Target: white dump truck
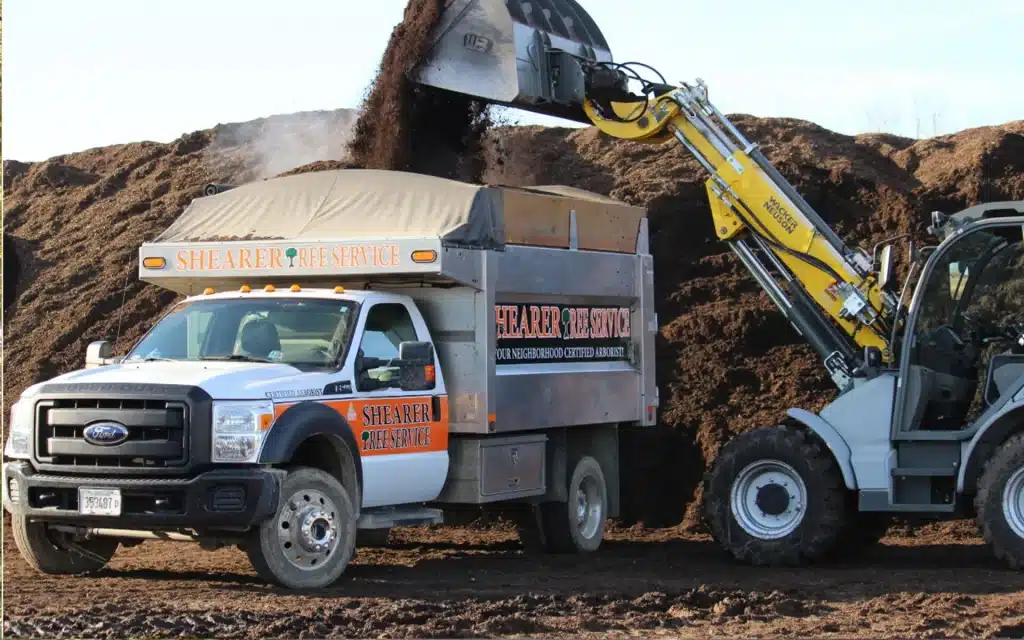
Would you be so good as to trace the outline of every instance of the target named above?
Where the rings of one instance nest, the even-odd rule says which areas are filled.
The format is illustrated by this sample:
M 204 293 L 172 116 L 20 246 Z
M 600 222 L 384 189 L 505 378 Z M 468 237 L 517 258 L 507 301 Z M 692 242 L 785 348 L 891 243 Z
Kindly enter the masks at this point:
M 104 566 L 119 546 L 151 539 L 198 541 L 206 548 L 238 544 L 262 577 L 288 587 L 317 587 L 336 581 L 354 554 L 357 536 L 398 526 L 440 522 L 468 506 L 517 509 L 523 534 L 552 552 L 594 551 L 600 545 L 606 520 L 619 512 L 619 427 L 654 425 L 658 401 L 654 372 L 653 270 L 645 210 L 564 186 L 527 189 L 479 186 L 403 172 L 334 170 L 278 178 L 221 190 L 195 200 L 163 234 L 140 248 L 140 279 L 185 295 L 126 355 L 114 356 L 108 341 L 90 344 L 84 368 L 29 387 L 12 408 L 2 490 L 20 552 L 33 566 L 46 573 L 83 573 Z

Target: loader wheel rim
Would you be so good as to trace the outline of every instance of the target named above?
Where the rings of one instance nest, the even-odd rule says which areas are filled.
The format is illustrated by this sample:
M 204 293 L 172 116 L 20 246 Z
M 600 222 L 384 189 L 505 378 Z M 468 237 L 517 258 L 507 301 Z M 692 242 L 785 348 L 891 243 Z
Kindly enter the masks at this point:
M 734 518 L 741 528 L 751 536 L 765 540 L 772 540 L 785 537 L 797 529 L 803 521 L 807 503 L 807 488 L 801 476 L 792 466 L 777 460 L 761 460 L 746 466 L 740 471 L 732 485 L 730 507 Z
M 1005 520 L 1013 532 L 1020 538 L 1024 538 L 1024 466 L 1013 474 L 1008 481 L 1003 492 L 1002 507 Z
M 576 490 L 575 511 L 574 509 L 575 523 L 577 530 L 583 538 L 589 539 L 595 536 L 600 528 L 603 517 L 600 489 L 596 480 L 590 476 L 585 476 Z
M 277 525 L 277 541 L 284 556 L 295 567 L 309 571 L 320 569 L 337 546 L 339 528 L 337 522 L 338 509 L 330 497 L 317 490 L 309 489 L 300 489 L 292 494 L 285 503 L 279 515 Z

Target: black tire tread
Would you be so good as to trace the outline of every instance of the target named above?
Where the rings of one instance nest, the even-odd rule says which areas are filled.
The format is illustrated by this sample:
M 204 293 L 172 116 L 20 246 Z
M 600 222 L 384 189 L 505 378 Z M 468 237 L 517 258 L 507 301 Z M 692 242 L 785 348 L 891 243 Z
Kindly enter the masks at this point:
M 575 540 L 568 515 L 568 502 L 556 501 L 542 503 L 517 514 L 517 529 L 524 551 L 529 553 L 571 554 L 582 553 Z M 585 456 L 577 460 L 571 467 L 572 472 L 567 480 L 571 485 L 577 469 L 583 464 L 593 465 L 601 472 L 600 464 L 593 458 Z M 605 485 L 605 494 L 607 499 L 607 485 Z M 607 519 L 607 503 L 605 514 Z
M 27 563 L 36 570 L 46 574 L 57 575 L 83 575 L 103 569 L 120 544 L 116 538 L 95 538 L 77 543 L 90 552 L 107 559 L 101 563 L 94 558 L 83 555 L 72 550 L 58 547 L 44 537 L 41 541 L 38 536 L 45 536 L 45 524 L 28 521 L 27 517 L 15 515 L 11 519 L 12 528 L 16 546 Z
M 847 491 L 838 465 L 822 441 L 806 429 L 788 425 L 761 428 L 739 435 L 724 445 L 714 463 L 704 476 L 703 505 L 704 516 L 713 536 L 737 561 L 759 566 L 798 566 L 824 558 L 837 547 L 847 523 Z M 798 530 L 779 540 L 763 541 L 752 538 L 741 531 L 735 535 L 729 503 L 732 476 L 756 458 L 783 458 L 788 453 L 794 457 L 789 463 L 802 459 L 806 462 L 809 478 L 804 479 L 812 496 L 814 488 L 821 491 L 821 511 L 816 522 L 808 522 L 809 513 Z
M 974 501 L 977 526 L 985 541 L 993 550 L 995 556 L 1013 570 L 1024 570 L 1024 541 L 1009 530 L 1004 520 L 1001 502 L 1001 495 L 1005 482 L 1014 471 L 1024 464 L 1024 433 L 1019 433 L 1010 437 L 1000 445 L 986 463 L 979 479 Z

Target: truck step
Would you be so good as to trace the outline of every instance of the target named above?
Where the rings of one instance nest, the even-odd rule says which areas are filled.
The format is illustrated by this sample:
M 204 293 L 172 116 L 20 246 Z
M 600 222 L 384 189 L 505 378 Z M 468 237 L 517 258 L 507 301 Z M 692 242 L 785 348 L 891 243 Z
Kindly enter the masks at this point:
M 903 476 L 908 477 L 952 477 L 956 475 L 958 470 L 952 467 L 931 468 L 923 467 L 896 467 L 892 469 L 892 476 L 895 477 Z
M 384 529 L 399 526 L 414 526 L 428 524 L 439 524 L 443 522 L 443 514 L 440 509 L 428 508 L 421 505 L 403 505 L 402 506 L 376 507 L 364 509 L 357 523 L 357 529 Z

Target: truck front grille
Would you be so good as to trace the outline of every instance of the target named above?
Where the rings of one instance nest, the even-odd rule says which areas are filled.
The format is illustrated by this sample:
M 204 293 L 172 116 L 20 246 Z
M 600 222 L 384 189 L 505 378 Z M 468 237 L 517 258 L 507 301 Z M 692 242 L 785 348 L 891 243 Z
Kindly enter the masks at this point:
M 187 404 L 165 400 L 121 399 L 57 399 L 40 403 L 38 408 L 36 437 L 37 457 L 40 462 L 50 465 L 89 468 L 152 468 L 181 466 L 188 460 L 188 417 Z M 115 445 L 94 444 L 84 438 L 85 429 L 94 422 L 117 422 L 127 428 L 128 438 Z

